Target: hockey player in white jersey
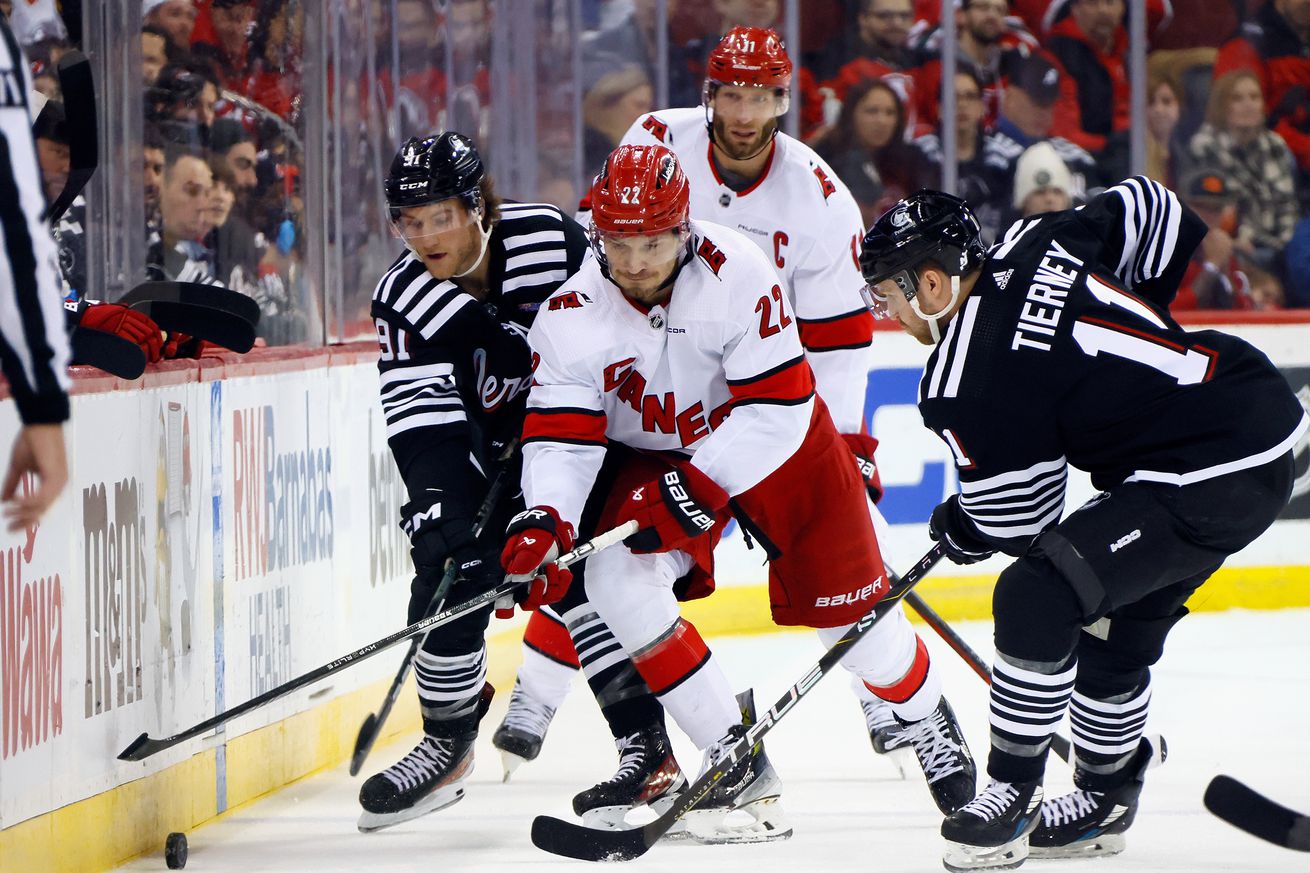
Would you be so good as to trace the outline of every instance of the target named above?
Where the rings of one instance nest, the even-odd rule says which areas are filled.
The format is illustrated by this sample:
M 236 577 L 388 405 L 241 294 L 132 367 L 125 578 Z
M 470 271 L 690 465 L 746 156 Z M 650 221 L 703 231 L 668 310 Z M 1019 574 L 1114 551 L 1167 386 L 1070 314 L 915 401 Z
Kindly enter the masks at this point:
M 792 307 L 766 258 L 741 234 L 716 224 L 689 220 L 689 188 L 675 155 L 662 146 L 620 146 L 592 185 L 592 244 L 596 257 L 564 284 L 538 316 L 529 336 L 536 367 L 523 434 L 525 512 L 510 525 L 501 561 L 509 574 L 531 574 L 566 547 L 587 503 L 603 502 L 597 530 L 635 519 L 642 528 L 621 546 L 591 557 L 586 578 L 586 596 L 630 656 L 647 685 L 710 762 L 743 733 L 742 716 L 725 676 L 693 625 L 680 617 L 674 590 L 700 595 L 712 589 L 713 545 L 730 515 L 767 551 L 771 609 L 776 624 L 816 627 L 824 644 L 831 644 L 888 590 L 862 479 L 815 388 Z M 952 809 L 967 799 L 974 785 L 973 765 L 954 720 L 935 694 L 923 694 L 928 667 L 922 645 L 902 615 L 880 623 L 866 643 L 847 656 L 843 666 L 883 693 L 910 726 L 933 734 L 934 756 L 954 764 L 954 774 L 935 785 L 938 803 Z M 760 748 L 710 798 L 688 829 L 708 841 L 775 839 L 791 833 L 777 806 L 779 781 Z M 751 812 L 755 824 L 724 834 L 722 820 L 732 808 Z M 569 575 L 552 571 L 544 601 L 563 594 Z
M 793 65 L 775 32 L 763 28 L 735 27 L 710 54 L 702 106 L 657 111 L 640 117 L 623 138 L 626 144 L 662 144 L 676 154 L 690 185 L 690 215 L 731 227 L 749 238 L 766 256 L 782 280 L 781 286 L 795 315 L 805 355 L 815 375 L 816 387 L 866 478 L 871 499 L 876 502 L 882 494 L 874 454 L 878 442 L 866 433 L 863 416 L 874 321 L 860 297 L 863 284 L 857 256 L 862 229 L 859 208 L 845 185 L 811 148 L 778 130 L 778 118 L 787 112 Z M 538 612 L 526 629 L 520 686 L 554 709 L 560 704 L 575 666 L 568 633 L 552 613 Z M 875 690 L 853 678 L 874 750 L 893 753 L 899 767 L 904 756 L 917 757 L 930 786 L 953 773 L 932 755 L 933 737 L 922 731 L 907 731 Z M 942 683 L 923 648 L 925 679 L 919 694 L 938 701 Z M 869 508 L 881 536 L 887 526 L 877 508 Z M 517 718 L 513 705 L 506 720 L 526 721 L 531 712 Z

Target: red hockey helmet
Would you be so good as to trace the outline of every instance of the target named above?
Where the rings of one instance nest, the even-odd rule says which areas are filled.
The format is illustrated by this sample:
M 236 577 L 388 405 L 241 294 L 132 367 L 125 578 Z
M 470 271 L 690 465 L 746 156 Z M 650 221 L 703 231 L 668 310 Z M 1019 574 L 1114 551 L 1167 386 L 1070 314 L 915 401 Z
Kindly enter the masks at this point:
M 592 225 L 599 234 L 612 236 L 653 235 L 685 227 L 689 217 L 689 185 L 674 153 L 663 146 L 621 145 L 610 154 L 600 174 L 595 178 L 590 193 Z
M 766 87 L 786 90 L 790 88 L 793 66 L 779 37 L 772 29 L 738 26 L 725 35 L 710 55 L 707 67 L 707 81 L 725 85 Z

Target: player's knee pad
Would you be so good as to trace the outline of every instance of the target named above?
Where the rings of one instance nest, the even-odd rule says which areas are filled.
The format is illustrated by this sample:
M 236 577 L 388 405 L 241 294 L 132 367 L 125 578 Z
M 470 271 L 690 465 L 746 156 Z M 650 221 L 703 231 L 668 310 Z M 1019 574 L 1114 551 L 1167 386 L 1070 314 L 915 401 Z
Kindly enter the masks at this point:
M 1051 561 L 1039 552 L 1031 551 L 1005 569 L 998 578 L 993 597 L 996 649 L 1008 656 L 1025 661 L 1049 663 L 1062 661 L 1073 651 L 1082 622 L 1082 611 L 1078 595 Z
M 897 681 L 909 671 L 916 657 L 917 636 L 899 604 L 869 630 L 861 640 L 840 662 L 843 667 L 873 685 L 888 685 Z M 815 629 L 824 648 L 829 648 L 846 633 L 850 625 Z
M 443 657 L 451 657 L 471 653 L 482 647 L 491 612 L 487 609 L 480 609 L 469 613 L 428 633 L 421 647 L 424 652 Z
M 586 582 L 587 598 L 625 650 L 630 652 L 641 648 L 664 633 L 678 617 L 678 605 L 673 592 L 673 583 L 685 572 L 676 558 L 680 553 L 634 554 L 624 546 L 616 546 L 595 554 L 587 560 L 590 566 Z
M 1186 613 L 1186 609 L 1180 608 L 1175 614 L 1164 617 L 1139 618 L 1110 615 L 1083 630 L 1078 643 L 1079 672 L 1076 687 L 1078 692 L 1097 699 L 1105 699 L 1134 690 L 1148 682 L 1149 670 L 1162 656 L 1165 639 L 1172 628 Z

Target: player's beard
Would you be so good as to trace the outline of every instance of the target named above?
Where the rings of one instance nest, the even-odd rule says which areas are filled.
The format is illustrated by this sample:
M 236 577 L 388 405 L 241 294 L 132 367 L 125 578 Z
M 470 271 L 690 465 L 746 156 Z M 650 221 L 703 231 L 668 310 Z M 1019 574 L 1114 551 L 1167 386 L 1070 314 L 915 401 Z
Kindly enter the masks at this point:
M 745 145 L 739 146 L 729 137 L 726 123 L 720 116 L 716 115 L 713 121 L 714 138 L 715 146 L 731 159 L 741 161 L 749 160 L 760 154 L 770 143 L 774 136 L 777 129 L 777 118 L 771 119 L 765 123 L 758 135 Z

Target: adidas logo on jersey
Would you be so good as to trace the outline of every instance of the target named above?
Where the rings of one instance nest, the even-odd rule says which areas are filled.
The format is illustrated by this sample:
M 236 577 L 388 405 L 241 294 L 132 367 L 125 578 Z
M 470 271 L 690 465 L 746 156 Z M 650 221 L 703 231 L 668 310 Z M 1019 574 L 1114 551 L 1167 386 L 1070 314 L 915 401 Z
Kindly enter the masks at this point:
M 1013 268 L 1002 272 L 997 272 L 992 274 L 993 280 L 1000 290 L 1005 290 L 1008 284 L 1009 279 L 1013 272 Z

